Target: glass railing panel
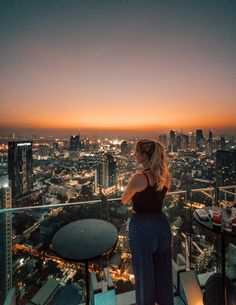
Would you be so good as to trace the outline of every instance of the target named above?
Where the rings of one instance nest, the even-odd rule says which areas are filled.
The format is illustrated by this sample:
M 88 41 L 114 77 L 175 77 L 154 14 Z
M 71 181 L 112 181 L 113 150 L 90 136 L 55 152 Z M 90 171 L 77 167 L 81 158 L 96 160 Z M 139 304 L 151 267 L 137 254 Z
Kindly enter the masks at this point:
M 73 221 L 90 218 L 104 219 L 113 224 L 118 230 L 118 241 L 116 247 L 112 253 L 91 262 L 89 266 L 89 271 L 96 273 L 98 281 L 104 277 L 103 271 L 105 267 L 108 268 L 110 274 L 117 294 L 129 292 L 133 291 L 135 281 L 132 267 L 128 233 L 129 221 L 132 211 L 131 205 L 122 205 L 120 198 L 109 199 L 104 196 L 99 200 L 59 204 L 54 204 L 46 206 L 34 206 L 26 208 L 11 209 L 10 212 L 0 213 L 3 225 L 7 223 L 7 229 L 5 233 L 5 237 L 8 242 L 11 240 L 12 244 L 6 245 L 8 253 L 8 257 L 4 258 L 3 262 L 12 272 L 8 277 L 13 281 L 9 285 L 15 288 L 16 299 L 17 304 L 21 305 L 26 304 L 36 296 L 44 287 L 51 286 L 55 287 L 55 291 L 61 296 L 61 292 L 66 285 L 72 285 L 76 284 L 81 303 L 85 301 L 84 265 L 70 263 L 62 260 L 52 251 L 51 240 L 55 233 L 63 226 Z M 169 220 L 173 235 L 173 260 L 179 260 L 183 257 L 181 264 L 184 265 L 184 269 L 188 265 L 189 251 L 190 206 L 186 199 L 187 191 L 169 192 L 164 201 L 164 210 Z M 5 283 L 7 276 L 5 276 Z
M 167 195 L 164 200 L 163 206 L 163 210 L 164 210 L 168 218 L 171 227 L 172 233 L 172 257 L 174 261 L 177 261 L 179 255 L 181 255 L 185 258 L 187 250 L 187 244 L 186 239 L 188 235 L 189 231 L 189 208 L 186 201 L 187 191 L 177 191 L 175 192 L 171 192 L 167 193 Z
M 85 302 L 85 279 L 84 264 L 69 263 L 60 259 L 53 251 L 51 245 L 51 239 L 60 228 L 69 223 L 81 219 L 94 218 L 106 220 L 114 225 L 118 231 L 118 241 L 114 251 L 105 256 L 93 261 L 89 265 L 89 271 L 95 273 L 99 282 L 104 278 L 104 268 L 108 268 L 117 294 L 134 291 L 134 277 L 132 268 L 128 234 L 129 222 L 132 211 L 131 205 L 122 205 L 120 198 L 108 198 L 104 196 L 99 200 L 47 205 L 5 210 L 0 210 L 1 241 L 0 258 L 1 270 L 7 270 L 0 273 L 1 291 L 1 303 L 11 287 L 15 287 L 16 304 L 21 305 L 27 304 L 41 291 L 42 287 L 50 287 L 56 291 L 52 298 L 63 297 L 70 291 L 79 299 L 78 304 Z M 176 265 L 176 272 L 181 269 L 186 270 L 194 268 L 200 277 L 211 272 L 220 271 L 219 245 L 217 235 L 205 230 L 193 221 L 192 213 L 197 208 L 211 206 L 213 198 L 213 188 L 207 188 L 188 191 L 168 192 L 164 201 L 163 208 L 171 225 L 172 233 L 172 258 Z M 236 271 L 235 267 L 235 240 L 227 240 L 227 252 L 226 271 L 234 277 Z M 226 200 L 233 199 L 233 194 L 227 193 Z
M 11 287 L 15 287 L 16 304 L 20 305 L 27 304 L 42 291 L 43 287 L 48 287 L 48 289 L 55 289 L 56 294 L 61 295 L 64 288 L 72 290 L 71 292 L 80 296 L 79 304 L 85 302 L 85 283 L 84 264 L 72 263 L 67 262 L 59 258 L 53 251 L 51 245 L 51 240 L 54 235 L 60 228 L 69 223 L 77 220 L 91 218 L 107 220 L 117 228 L 119 233 L 118 240 L 115 250 L 109 254 L 92 261 L 89 265 L 89 271 L 96 273 L 98 281 L 104 279 L 104 268 L 108 268 L 110 274 L 117 293 L 122 293 L 134 290 L 134 278 L 131 265 L 131 258 L 129 249 L 128 232 L 128 219 L 131 212 L 130 207 L 121 204 L 120 199 L 107 200 L 105 197 L 101 200 L 61 205 L 17 209 L 13 209 L 9 212 L 0 212 L 0 222 L 2 231 L 1 240 L 1 266 L 8 270 L 5 274 L 1 273 L 1 282 L 2 302 Z
M 219 200 L 222 206 L 223 212 L 223 222 L 225 223 L 229 221 L 230 227 L 227 229 L 226 225 L 225 228 L 226 229 L 233 232 L 232 233 L 236 234 L 236 186 L 234 185 L 232 186 L 225 186 L 219 188 Z M 225 273 L 228 279 L 236 283 L 236 238 L 230 231 L 225 237 Z
M 204 228 L 197 223 L 192 216 L 191 235 L 191 267 L 195 269 L 201 280 L 201 284 L 204 285 L 208 277 L 213 273 L 219 270 L 219 260 L 218 253 L 219 255 L 218 242 L 218 235 Z M 214 188 L 210 187 L 206 188 L 192 190 L 190 194 L 191 200 L 191 216 L 195 209 L 207 207 L 212 208 L 212 202 L 214 199 Z

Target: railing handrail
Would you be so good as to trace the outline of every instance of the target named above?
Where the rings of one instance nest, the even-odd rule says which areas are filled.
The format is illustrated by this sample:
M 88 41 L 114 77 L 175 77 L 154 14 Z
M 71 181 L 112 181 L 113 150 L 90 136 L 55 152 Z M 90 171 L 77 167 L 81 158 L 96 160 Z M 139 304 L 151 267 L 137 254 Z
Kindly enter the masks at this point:
M 24 211 L 38 209 L 43 209 L 58 208 L 67 206 L 75 206 L 85 204 L 93 204 L 100 203 L 102 199 L 98 199 L 94 200 L 84 201 L 79 201 L 71 203 L 65 203 L 67 202 L 55 204 L 42 205 L 34 206 L 21 207 L 6 209 L 0 209 L 0 214 L 13 212 Z M 175 191 L 171 192 L 167 192 L 167 196 L 182 194 L 186 193 L 186 191 Z M 107 200 L 108 202 L 113 201 L 121 201 L 121 197 L 117 197 L 119 198 L 108 198 Z
M 84 201 L 80 201 L 69 203 L 67 202 L 55 204 L 51 204 L 34 206 L 21 207 L 6 209 L 0 209 L 0 214 L 8 213 L 12 212 L 12 213 L 16 212 L 41 209 L 45 209 L 58 208 L 68 206 L 66 207 L 72 206 L 76 206 L 84 204 L 93 204 L 100 203 L 102 199 L 100 197 L 100 199 Z M 187 194 L 187 190 L 181 190 L 177 191 L 167 192 L 166 196 L 170 196 L 182 194 Z M 205 187 L 207 188 L 203 188 L 191 189 L 190 192 L 209 191 L 214 190 L 214 187 Z M 232 188 L 236 188 L 236 184 L 231 186 L 223 186 L 218 188 L 223 191 L 224 191 L 224 189 Z M 119 198 L 107 198 L 107 202 L 114 201 L 121 201 L 121 197 L 117 197 Z

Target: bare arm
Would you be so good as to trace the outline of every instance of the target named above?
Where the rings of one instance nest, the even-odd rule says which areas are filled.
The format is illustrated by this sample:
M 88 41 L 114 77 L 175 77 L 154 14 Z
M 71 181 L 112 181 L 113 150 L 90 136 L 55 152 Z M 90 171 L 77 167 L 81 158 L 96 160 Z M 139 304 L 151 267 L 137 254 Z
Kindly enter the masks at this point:
M 129 181 L 129 182 L 122 196 L 122 203 L 124 204 L 128 204 L 136 192 L 140 190 L 141 182 L 142 184 L 143 179 L 141 174 L 137 174 L 133 175 Z

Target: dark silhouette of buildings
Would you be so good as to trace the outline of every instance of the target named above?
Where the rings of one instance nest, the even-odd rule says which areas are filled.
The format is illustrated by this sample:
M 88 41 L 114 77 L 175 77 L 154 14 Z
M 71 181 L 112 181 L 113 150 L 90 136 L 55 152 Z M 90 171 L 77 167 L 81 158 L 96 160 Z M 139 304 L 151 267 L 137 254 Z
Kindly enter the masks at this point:
M 218 150 L 216 153 L 216 185 L 219 186 L 223 186 L 236 184 L 236 151 L 234 150 L 231 151 L 227 150 Z
M 32 145 L 32 141 L 16 141 L 14 142 L 8 142 L 8 170 L 9 182 L 12 189 L 12 193 L 13 207 L 14 207 L 18 204 L 15 202 L 19 201 L 33 190 L 33 164 Z

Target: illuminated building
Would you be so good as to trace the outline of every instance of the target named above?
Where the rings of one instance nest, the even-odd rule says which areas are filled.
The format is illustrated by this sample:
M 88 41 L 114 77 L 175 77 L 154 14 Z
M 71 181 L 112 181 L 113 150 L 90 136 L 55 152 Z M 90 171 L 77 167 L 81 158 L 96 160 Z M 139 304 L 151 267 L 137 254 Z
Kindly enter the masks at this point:
M 212 153 L 213 151 L 213 131 L 211 130 L 209 130 L 208 135 L 208 139 L 206 144 L 206 148 L 208 153 Z
M 216 153 L 216 185 L 219 186 L 223 186 L 236 184 L 236 151 L 234 150 L 231 151 L 227 150 L 218 150 Z
M 176 132 L 174 130 L 170 130 L 169 141 L 169 151 L 172 152 L 176 152 Z
M 70 138 L 70 149 L 71 151 L 81 149 L 80 135 L 72 135 Z
M 167 135 L 165 134 L 159 136 L 159 140 L 167 149 Z
M 90 292 L 91 298 L 91 305 L 117 305 L 115 289 L 109 272 L 106 267 L 104 270 L 104 280 L 100 282 L 97 281 L 97 279 L 96 275 L 93 271 L 90 276 L 91 288 L 91 294 Z
M 226 148 L 226 142 L 225 137 L 221 136 L 223 137 L 220 137 L 220 148 L 221 150 L 225 150 Z
M 193 132 L 191 133 L 190 134 L 190 146 L 191 150 L 195 150 L 196 148 L 196 142 L 195 133 Z
M 39 155 L 43 157 L 48 156 L 49 152 L 49 147 L 46 145 L 40 145 L 39 148 Z
M 180 134 L 178 134 L 176 138 L 176 143 L 177 149 L 181 149 L 182 147 L 181 143 L 182 145 L 182 135 Z
M 1 231 L 0 238 L 0 304 L 3 304 L 3 301 L 6 297 L 9 291 L 12 287 L 12 217 L 11 213 L 0 214 L 0 233 Z M 11 189 L 10 187 L 0 188 L 0 209 L 8 209 L 12 208 L 12 204 Z
M 202 142 L 204 139 L 203 133 L 202 129 L 197 129 L 196 132 L 196 147 L 199 148 L 201 147 Z
M 127 155 L 129 151 L 128 144 L 128 142 L 126 141 L 122 141 L 121 146 L 121 155 Z
M 209 130 L 208 135 L 208 141 L 211 142 L 213 141 L 213 131 L 211 130 Z
M 113 188 L 117 187 L 116 186 L 116 162 L 115 162 L 113 157 L 111 154 L 107 153 L 102 159 L 99 163 L 97 168 L 95 172 L 95 192 L 98 193 L 102 191 L 106 193 L 112 192 Z
M 8 142 L 8 173 L 10 185 L 12 189 L 13 206 L 16 206 L 15 202 L 31 192 L 33 188 L 33 166 L 32 145 L 32 141 L 18 141 L 14 142 Z

